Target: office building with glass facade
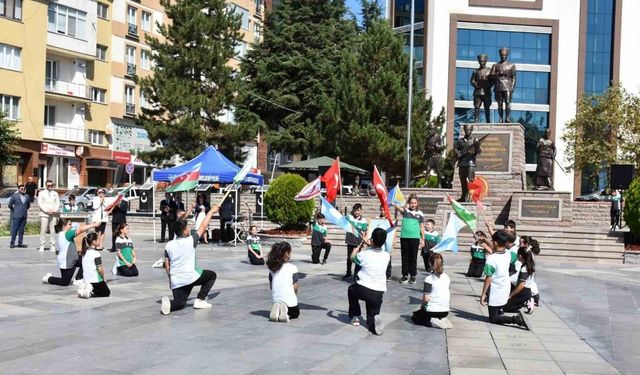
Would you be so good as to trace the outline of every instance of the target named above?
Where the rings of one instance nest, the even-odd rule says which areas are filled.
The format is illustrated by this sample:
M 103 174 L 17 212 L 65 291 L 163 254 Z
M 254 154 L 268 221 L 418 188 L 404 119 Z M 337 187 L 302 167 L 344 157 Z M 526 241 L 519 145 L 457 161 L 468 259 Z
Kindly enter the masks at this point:
M 477 55 L 488 54 L 488 67 L 499 60 L 498 50 L 503 47 L 510 47 L 510 60 L 517 65 L 517 81 L 512 103 L 512 121 L 521 123 L 525 128 L 527 173 L 533 175 L 536 167 L 536 143 L 546 129 L 550 129 L 558 150 L 557 160 L 562 164 L 565 159 L 565 148 L 561 139 L 565 124 L 575 116 L 576 102 L 581 95 L 602 93 L 614 82 L 619 82 L 630 92 L 640 91 L 640 23 L 632 16 L 640 13 L 640 2 L 628 0 L 415 0 L 415 47 L 417 79 L 434 102 L 434 108 L 446 107 L 447 121 L 445 132 L 447 143 L 450 147 L 460 134 L 460 124 L 473 121 L 473 90 L 469 83 L 472 72 L 478 66 Z M 408 52 L 411 0 L 388 0 L 387 14 L 392 25 L 397 31 L 406 35 Z M 577 195 L 597 187 L 582 180 L 580 172 L 565 172 L 557 163 L 554 172 L 555 190 L 570 191 Z M 497 121 L 497 105 L 493 99 L 492 121 Z

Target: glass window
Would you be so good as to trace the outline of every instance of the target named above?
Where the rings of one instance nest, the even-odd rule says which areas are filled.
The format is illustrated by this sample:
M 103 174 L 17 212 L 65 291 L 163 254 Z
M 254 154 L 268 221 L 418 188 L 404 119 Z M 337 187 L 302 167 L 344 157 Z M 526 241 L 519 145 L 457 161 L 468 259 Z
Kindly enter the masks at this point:
M 55 126 L 56 122 L 55 117 L 55 113 L 56 107 L 54 106 L 49 105 L 45 105 L 44 116 L 44 125 L 47 126 Z
M 238 58 L 243 58 L 246 53 L 247 49 L 247 45 L 245 42 L 241 41 L 237 43 L 234 49 L 235 49 L 235 57 Z
M 150 52 L 146 50 L 141 50 L 141 68 L 146 70 L 150 70 Z
M 107 46 L 102 46 L 104 45 L 97 44 L 96 49 L 96 58 L 100 60 L 106 61 L 107 59 Z
M 98 2 L 97 5 L 97 16 L 106 19 L 108 19 L 108 5 L 103 3 Z
M 249 11 L 243 8 L 236 5 L 234 5 L 234 10 L 237 14 L 241 16 L 241 28 L 245 30 L 249 30 Z
M 149 32 L 151 31 L 151 23 L 152 25 L 151 17 L 152 17 L 151 13 L 143 11 L 141 15 L 141 26 L 142 30 Z
M 16 120 L 20 119 L 20 109 L 19 104 L 20 98 L 18 97 L 0 94 L 0 111 L 4 114 L 5 118 Z
M 411 24 L 410 23 L 411 15 L 411 0 L 396 0 L 394 6 L 394 27 L 399 27 Z M 424 22 L 425 6 L 425 0 L 415 0 L 414 9 L 414 23 Z
M 134 104 L 134 94 L 135 88 L 132 86 L 125 86 L 125 103 L 128 104 Z
M 96 88 L 92 88 L 92 97 L 94 102 L 103 103 L 107 102 L 106 101 L 106 90 L 104 89 Z
M 137 25 L 137 21 L 136 17 L 137 9 L 133 7 L 129 6 L 127 11 L 128 19 L 128 23 L 131 25 Z
M 145 96 L 143 92 L 141 90 L 140 95 L 140 101 L 139 99 L 140 107 L 143 108 L 148 108 L 148 103 Z
M 488 61 L 499 61 L 499 55 L 498 50 L 503 47 L 507 46 L 511 49 L 510 56 L 510 60 L 515 63 L 550 65 L 550 34 L 536 33 L 513 32 L 467 29 L 458 29 L 457 34 L 457 59 L 462 60 L 475 61 L 478 54 L 488 54 Z
M 0 68 L 3 68 L 15 70 L 21 70 L 21 48 L 8 45 L 0 43 Z
M 73 37 L 84 40 L 86 37 L 86 13 L 78 10 L 54 3 L 50 3 L 48 11 L 48 31 L 70 36 Z
M 614 12 L 615 0 L 588 0 L 586 47 L 585 66 L 585 94 L 601 94 L 607 90 L 612 80 L 612 66 L 613 50 L 612 46 L 614 22 Z
M 104 133 L 100 131 L 92 130 L 90 130 L 89 133 L 90 143 L 96 145 L 103 145 L 104 143 Z
M 18 20 L 21 20 L 22 14 L 22 0 L 0 0 L 0 16 L 1 16 Z
M 135 47 L 129 46 L 127 46 L 126 49 L 126 58 L 127 64 L 135 65 Z

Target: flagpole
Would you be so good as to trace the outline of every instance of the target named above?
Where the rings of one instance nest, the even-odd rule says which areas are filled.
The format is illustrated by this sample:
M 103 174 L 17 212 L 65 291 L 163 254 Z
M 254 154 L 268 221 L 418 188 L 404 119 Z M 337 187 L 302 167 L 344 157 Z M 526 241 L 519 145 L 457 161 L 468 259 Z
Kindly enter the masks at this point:
M 340 189 L 339 194 L 340 192 L 340 199 L 341 203 L 343 203 L 343 199 L 342 192 L 343 188 L 342 183 L 341 173 L 340 162 L 339 157 L 337 157 L 338 165 L 338 176 Z
M 411 135 L 412 113 L 413 87 L 414 54 L 414 33 L 415 11 L 415 0 L 411 0 L 410 15 L 410 51 L 408 89 L 408 99 L 407 122 L 407 138 L 406 153 L 405 176 L 405 187 L 409 189 L 411 178 Z
M 155 200 L 156 184 L 154 180 L 153 182 L 153 177 L 155 170 L 155 168 L 153 168 L 152 173 L 152 196 L 151 198 L 152 206 L 153 230 L 153 240 L 154 244 L 157 243 L 156 236 L 156 217 Z

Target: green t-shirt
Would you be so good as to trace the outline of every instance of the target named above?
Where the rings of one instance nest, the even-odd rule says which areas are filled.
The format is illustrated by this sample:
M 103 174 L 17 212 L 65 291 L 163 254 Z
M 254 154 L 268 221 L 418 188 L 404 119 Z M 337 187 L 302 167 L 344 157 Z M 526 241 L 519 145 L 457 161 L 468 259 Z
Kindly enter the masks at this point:
M 260 255 L 261 253 L 260 237 L 256 236 L 255 237 L 250 235 L 248 235 L 246 241 L 247 245 L 257 254 Z
M 400 237 L 403 238 L 418 239 L 422 238 L 422 234 L 420 228 L 420 224 L 424 224 L 424 214 L 420 210 L 412 211 L 406 208 L 403 215 L 402 225 L 401 230 Z
M 471 246 L 471 252 L 472 258 L 476 259 L 480 259 L 482 260 L 486 259 L 484 248 L 485 247 L 475 244 Z
M 116 239 L 116 251 L 120 251 L 120 252 L 127 262 L 131 264 L 133 263 L 133 242 L 127 237 L 121 237 L 119 235 Z M 126 265 L 118 255 L 117 259 L 118 261 L 118 266 Z

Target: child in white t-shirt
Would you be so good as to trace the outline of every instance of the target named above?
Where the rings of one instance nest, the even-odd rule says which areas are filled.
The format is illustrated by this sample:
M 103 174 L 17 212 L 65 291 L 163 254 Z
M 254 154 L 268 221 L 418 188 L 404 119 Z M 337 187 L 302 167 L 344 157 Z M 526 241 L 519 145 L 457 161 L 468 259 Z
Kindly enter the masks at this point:
M 503 230 L 499 230 L 492 234 L 494 253 L 488 256 L 485 264 L 484 273 L 486 275 L 480 299 L 480 304 L 484 307 L 487 303 L 487 295 L 490 287 L 490 292 L 488 300 L 489 316 L 490 322 L 496 324 L 514 324 L 529 329 L 525 316 L 519 310 L 518 315 L 505 315 L 503 309 L 507 303 L 511 288 L 509 268 L 516 255 L 505 249 L 508 241 L 508 234 Z
M 443 259 L 441 254 L 437 253 L 433 253 L 430 258 L 430 265 L 431 273 L 427 275 L 424 282 L 422 303 L 421 310 L 414 313 L 412 319 L 414 323 L 431 327 L 446 329 L 454 327 L 447 317 L 449 313 L 450 289 L 450 278 L 444 272 Z
M 79 297 L 87 299 L 93 297 L 110 297 L 110 290 L 107 286 L 100 251 L 96 249 L 99 243 L 99 235 L 94 232 L 87 234 L 84 240 L 82 258 L 83 278 L 84 282 L 81 283 L 77 293 Z
M 270 286 L 272 294 L 273 305 L 270 314 L 270 320 L 274 322 L 287 322 L 291 319 L 295 319 L 299 317 L 300 312 L 297 299 L 297 295 L 299 288 L 298 268 L 290 262 L 292 248 L 288 242 L 280 242 L 273 245 L 269 253 L 266 264 L 270 271 L 269 276 Z

